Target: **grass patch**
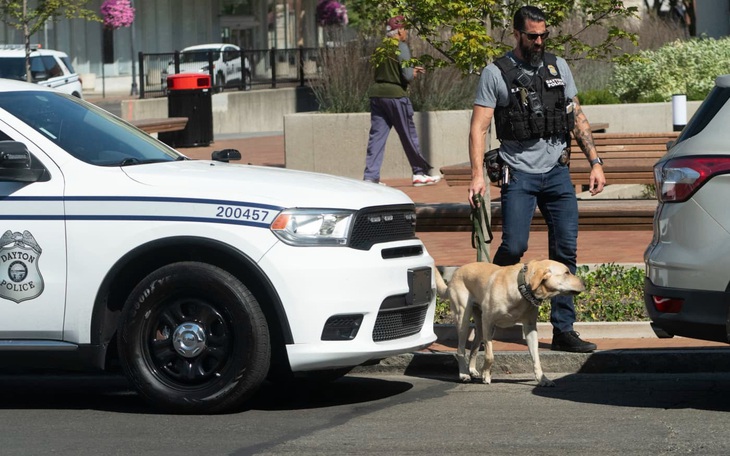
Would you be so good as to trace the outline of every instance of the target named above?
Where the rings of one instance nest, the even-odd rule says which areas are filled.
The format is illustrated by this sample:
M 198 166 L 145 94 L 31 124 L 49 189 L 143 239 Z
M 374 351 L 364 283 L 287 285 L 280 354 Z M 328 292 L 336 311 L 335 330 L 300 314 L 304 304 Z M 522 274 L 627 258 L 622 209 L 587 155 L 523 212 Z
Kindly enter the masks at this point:
M 575 273 L 585 281 L 587 291 L 575 297 L 575 305 L 578 322 L 608 322 L 649 321 L 645 312 L 643 296 L 644 271 L 637 267 L 626 267 L 611 263 L 603 264 L 592 270 L 585 266 L 580 266 Z M 441 324 L 450 324 L 454 323 L 449 301 L 437 298 L 434 323 Z M 550 305 L 547 303 L 540 308 L 538 322 L 549 322 Z

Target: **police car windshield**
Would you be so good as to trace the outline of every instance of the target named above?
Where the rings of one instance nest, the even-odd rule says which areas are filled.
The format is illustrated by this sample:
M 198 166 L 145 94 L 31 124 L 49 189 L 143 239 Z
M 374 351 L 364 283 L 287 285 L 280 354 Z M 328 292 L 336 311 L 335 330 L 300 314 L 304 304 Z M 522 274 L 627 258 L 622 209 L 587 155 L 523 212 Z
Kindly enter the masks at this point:
M 40 133 L 78 159 L 87 163 L 100 166 L 118 166 L 131 163 L 141 164 L 174 161 L 182 156 L 147 134 L 127 124 L 103 110 L 76 98 L 61 93 L 41 91 L 0 92 L 0 107 L 19 119 Z

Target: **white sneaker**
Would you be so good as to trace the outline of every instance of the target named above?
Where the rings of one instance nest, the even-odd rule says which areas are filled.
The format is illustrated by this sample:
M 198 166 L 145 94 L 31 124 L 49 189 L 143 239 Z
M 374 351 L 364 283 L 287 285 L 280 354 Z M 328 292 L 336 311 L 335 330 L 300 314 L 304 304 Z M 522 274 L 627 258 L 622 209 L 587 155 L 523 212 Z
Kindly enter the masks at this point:
M 412 184 L 417 187 L 420 186 L 432 185 L 437 183 L 441 180 L 441 176 L 433 176 L 422 174 L 413 175 Z

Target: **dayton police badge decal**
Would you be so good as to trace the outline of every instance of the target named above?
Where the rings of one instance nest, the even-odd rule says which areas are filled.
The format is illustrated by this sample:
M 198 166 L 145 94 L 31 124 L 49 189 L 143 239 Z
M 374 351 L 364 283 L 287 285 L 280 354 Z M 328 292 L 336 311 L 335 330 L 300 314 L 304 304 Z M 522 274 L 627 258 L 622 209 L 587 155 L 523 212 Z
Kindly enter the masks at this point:
M 0 297 L 13 301 L 17 303 L 35 298 L 43 292 L 44 283 L 38 267 L 38 263 L 42 250 L 30 232 L 26 230 L 22 233 L 7 230 L 0 239 Z

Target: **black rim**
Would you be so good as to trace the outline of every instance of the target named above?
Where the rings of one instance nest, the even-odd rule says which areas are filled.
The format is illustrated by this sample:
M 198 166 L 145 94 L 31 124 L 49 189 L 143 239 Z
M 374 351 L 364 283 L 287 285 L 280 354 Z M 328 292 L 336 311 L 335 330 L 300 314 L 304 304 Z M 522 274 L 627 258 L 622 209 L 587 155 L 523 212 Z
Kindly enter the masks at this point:
M 148 362 L 161 380 L 175 387 L 181 388 L 201 386 L 212 380 L 219 380 L 232 355 L 234 343 L 234 332 L 230 320 L 224 317 L 215 306 L 204 300 L 196 298 L 177 298 L 161 304 L 158 311 L 148 319 L 144 333 Z

